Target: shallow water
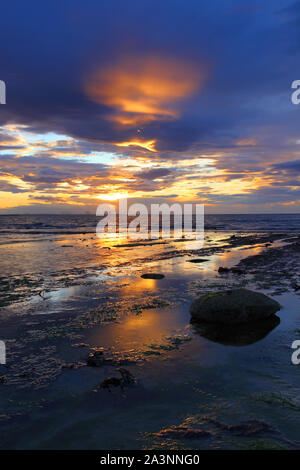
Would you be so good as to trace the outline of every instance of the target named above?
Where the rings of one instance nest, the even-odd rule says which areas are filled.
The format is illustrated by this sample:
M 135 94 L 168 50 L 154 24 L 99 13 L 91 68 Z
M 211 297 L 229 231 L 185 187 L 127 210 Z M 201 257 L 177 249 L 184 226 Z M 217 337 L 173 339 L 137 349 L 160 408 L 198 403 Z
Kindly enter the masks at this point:
M 234 266 L 245 257 L 261 253 L 267 249 L 264 243 L 243 244 L 232 247 L 228 241 L 233 232 L 207 232 L 203 253 L 198 251 L 197 242 L 184 240 L 136 246 L 114 246 L 125 244 L 126 240 L 99 240 L 94 235 L 70 234 L 44 235 L 38 240 L 29 235 L 24 243 L 4 243 L 0 246 L 2 275 L 14 288 L 6 289 L 5 301 L 0 310 L 2 321 L 0 337 L 7 341 L 7 367 L 0 365 L 0 375 L 6 375 L 7 382 L 0 385 L 0 406 L 1 448 L 113 449 L 156 448 L 190 449 L 231 448 L 299 448 L 299 370 L 291 362 L 291 344 L 299 335 L 299 297 L 291 291 L 274 297 L 284 306 L 279 312 L 280 324 L 263 330 L 257 337 L 250 331 L 243 334 L 243 346 L 238 346 L 232 338 L 213 340 L 190 324 L 189 306 L 193 298 L 201 293 L 243 285 L 250 288 L 258 288 L 250 274 L 241 277 L 231 274 L 222 277 L 217 271 L 219 266 Z M 86 366 L 87 355 L 100 346 L 115 361 L 127 361 L 124 366 L 137 378 L 135 386 L 110 390 L 99 389 L 99 383 L 108 377 L 119 375 L 117 362 L 95 368 Z M 179 425 L 207 431 L 208 435 L 193 439 L 173 438 L 158 434 L 162 430 Z M 232 424 L 239 424 L 249 419 L 264 422 L 265 431 L 239 436 L 227 427 Z M 158 280 L 140 278 L 143 272 L 163 273 L 166 278 Z M 194 258 L 206 258 L 206 263 L 190 263 Z M 284 243 L 280 237 L 272 246 L 279 246 Z

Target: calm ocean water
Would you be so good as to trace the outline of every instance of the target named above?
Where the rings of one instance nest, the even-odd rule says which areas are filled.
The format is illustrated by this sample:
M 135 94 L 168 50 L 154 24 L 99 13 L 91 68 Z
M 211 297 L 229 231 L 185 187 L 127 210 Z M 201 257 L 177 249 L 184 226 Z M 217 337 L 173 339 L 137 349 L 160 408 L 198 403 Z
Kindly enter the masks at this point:
M 5 375 L 7 382 L 0 386 L 0 410 L 1 448 L 104 449 L 204 449 L 299 448 L 299 419 L 300 401 L 299 376 L 291 361 L 291 344 L 299 337 L 300 323 L 299 314 L 300 298 L 290 282 L 300 283 L 300 276 L 292 258 L 278 271 L 266 263 L 267 278 L 261 270 L 239 275 L 234 274 L 220 275 L 217 268 L 236 266 L 242 259 L 260 254 L 279 245 L 287 232 L 300 233 L 300 214 L 284 215 L 206 215 L 205 223 L 207 233 L 203 255 L 194 240 L 169 240 L 165 243 L 128 244 L 127 240 L 100 239 L 94 235 L 99 218 L 88 215 L 56 215 L 0 216 L 0 339 L 6 341 L 9 367 L 0 369 L 0 376 Z M 236 331 L 228 337 L 217 329 L 212 335 L 190 324 L 190 303 L 199 294 L 240 287 L 261 291 L 270 295 L 282 305 L 276 327 Z M 119 360 L 125 361 L 126 368 L 136 379 L 136 384 L 122 391 L 117 388 L 111 392 L 100 388 L 99 384 L 110 376 L 119 377 Z M 207 438 L 180 441 L 155 434 L 180 424 L 211 432 Z M 253 239 L 258 242 L 249 245 L 249 237 L 244 237 L 244 244 L 236 246 L 227 243 L 231 234 L 239 232 L 279 232 L 278 241 L 267 247 L 259 235 Z M 116 361 L 102 367 L 86 367 L 87 359 L 94 348 L 104 348 L 104 354 Z M 231 434 L 228 430 L 244 422 L 262 423 L 262 432 L 246 435 Z M 143 279 L 142 274 L 148 272 L 163 273 L 164 279 Z M 203 256 L 205 263 L 189 262 Z
M 101 219 L 93 215 L 0 215 L 0 235 L 11 234 L 50 234 L 85 233 L 95 233 L 97 223 Z M 260 231 L 300 231 L 300 214 L 216 214 L 218 215 L 207 214 L 205 217 L 205 230 L 253 232 Z

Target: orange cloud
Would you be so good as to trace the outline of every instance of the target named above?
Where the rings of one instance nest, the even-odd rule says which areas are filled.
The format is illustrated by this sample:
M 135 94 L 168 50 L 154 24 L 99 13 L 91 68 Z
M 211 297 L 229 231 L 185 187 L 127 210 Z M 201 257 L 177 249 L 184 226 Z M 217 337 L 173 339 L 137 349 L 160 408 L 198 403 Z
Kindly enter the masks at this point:
M 199 88 L 203 84 L 206 74 L 203 70 L 182 61 L 150 57 L 127 60 L 119 64 L 97 72 L 87 80 L 85 88 L 90 100 L 112 107 L 116 114 L 111 118 L 122 125 L 137 125 L 160 119 L 175 119 L 178 115 L 178 110 L 176 105 L 179 100 L 193 95 Z

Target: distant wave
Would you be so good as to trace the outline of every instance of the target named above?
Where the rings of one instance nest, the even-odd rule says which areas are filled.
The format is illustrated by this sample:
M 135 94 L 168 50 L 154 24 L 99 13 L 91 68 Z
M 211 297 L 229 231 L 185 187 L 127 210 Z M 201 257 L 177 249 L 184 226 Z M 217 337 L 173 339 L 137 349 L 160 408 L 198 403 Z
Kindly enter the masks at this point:
M 87 231 L 79 231 L 61 230 L 57 231 L 57 230 L 50 231 L 44 230 L 43 231 L 31 230 L 30 229 L 25 231 L 12 229 L 10 230 L 0 230 L 0 235 L 3 234 L 11 234 L 15 233 L 20 234 L 30 235 L 35 234 L 33 235 L 44 234 L 53 234 L 51 235 L 58 234 L 63 234 L 61 235 L 68 234 L 82 234 L 82 235 L 94 233 L 95 235 L 95 229 Z
M 2 215 L 0 218 L 0 236 L 4 236 L 9 234 L 32 235 L 66 235 L 75 234 L 80 235 L 95 234 L 97 224 L 101 218 L 90 215 L 28 215 L 24 216 L 18 215 Z M 252 232 L 271 231 L 281 231 L 285 232 L 290 231 L 300 231 L 300 214 L 214 214 L 205 214 L 205 231 L 212 231 Z M 172 217 L 170 226 L 172 227 Z

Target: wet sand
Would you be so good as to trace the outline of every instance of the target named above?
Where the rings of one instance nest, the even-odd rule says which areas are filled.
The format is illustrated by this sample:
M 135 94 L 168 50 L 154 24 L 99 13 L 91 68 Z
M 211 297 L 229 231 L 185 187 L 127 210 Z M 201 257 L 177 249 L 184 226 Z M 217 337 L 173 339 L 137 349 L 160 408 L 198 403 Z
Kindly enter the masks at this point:
M 206 233 L 205 243 L 202 248 L 187 236 L 184 240 L 137 242 L 116 239 L 100 240 L 91 234 L 54 234 L 46 239 L 38 234 L 20 237 L 17 243 L 1 244 L 2 273 L 0 281 L 1 322 L 0 337 L 7 344 L 7 365 L 0 365 L 0 406 L 1 448 L 18 449 L 206 449 L 299 448 L 299 386 L 297 366 L 291 364 L 292 342 L 299 337 L 300 240 L 297 234 L 281 233 L 236 233 L 211 231 Z M 190 323 L 189 305 L 199 295 L 234 287 L 247 287 L 270 295 L 282 305 L 277 323 L 263 326 L 260 331 L 245 328 L 241 331 L 221 331 L 200 329 Z M 126 369 L 134 379 L 132 383 L 126 383 L 119 369 Z M 142 279 L 144 273 L 164 274 L 163 279 Z M 218 273 L 219 266 L 230 268 L 236 267 L 237 271 Z M 99 365 L 89 366 L 89 357 L 99 358 Z M 106 387 L 100 384 L 112 377 L 114 385 Z

